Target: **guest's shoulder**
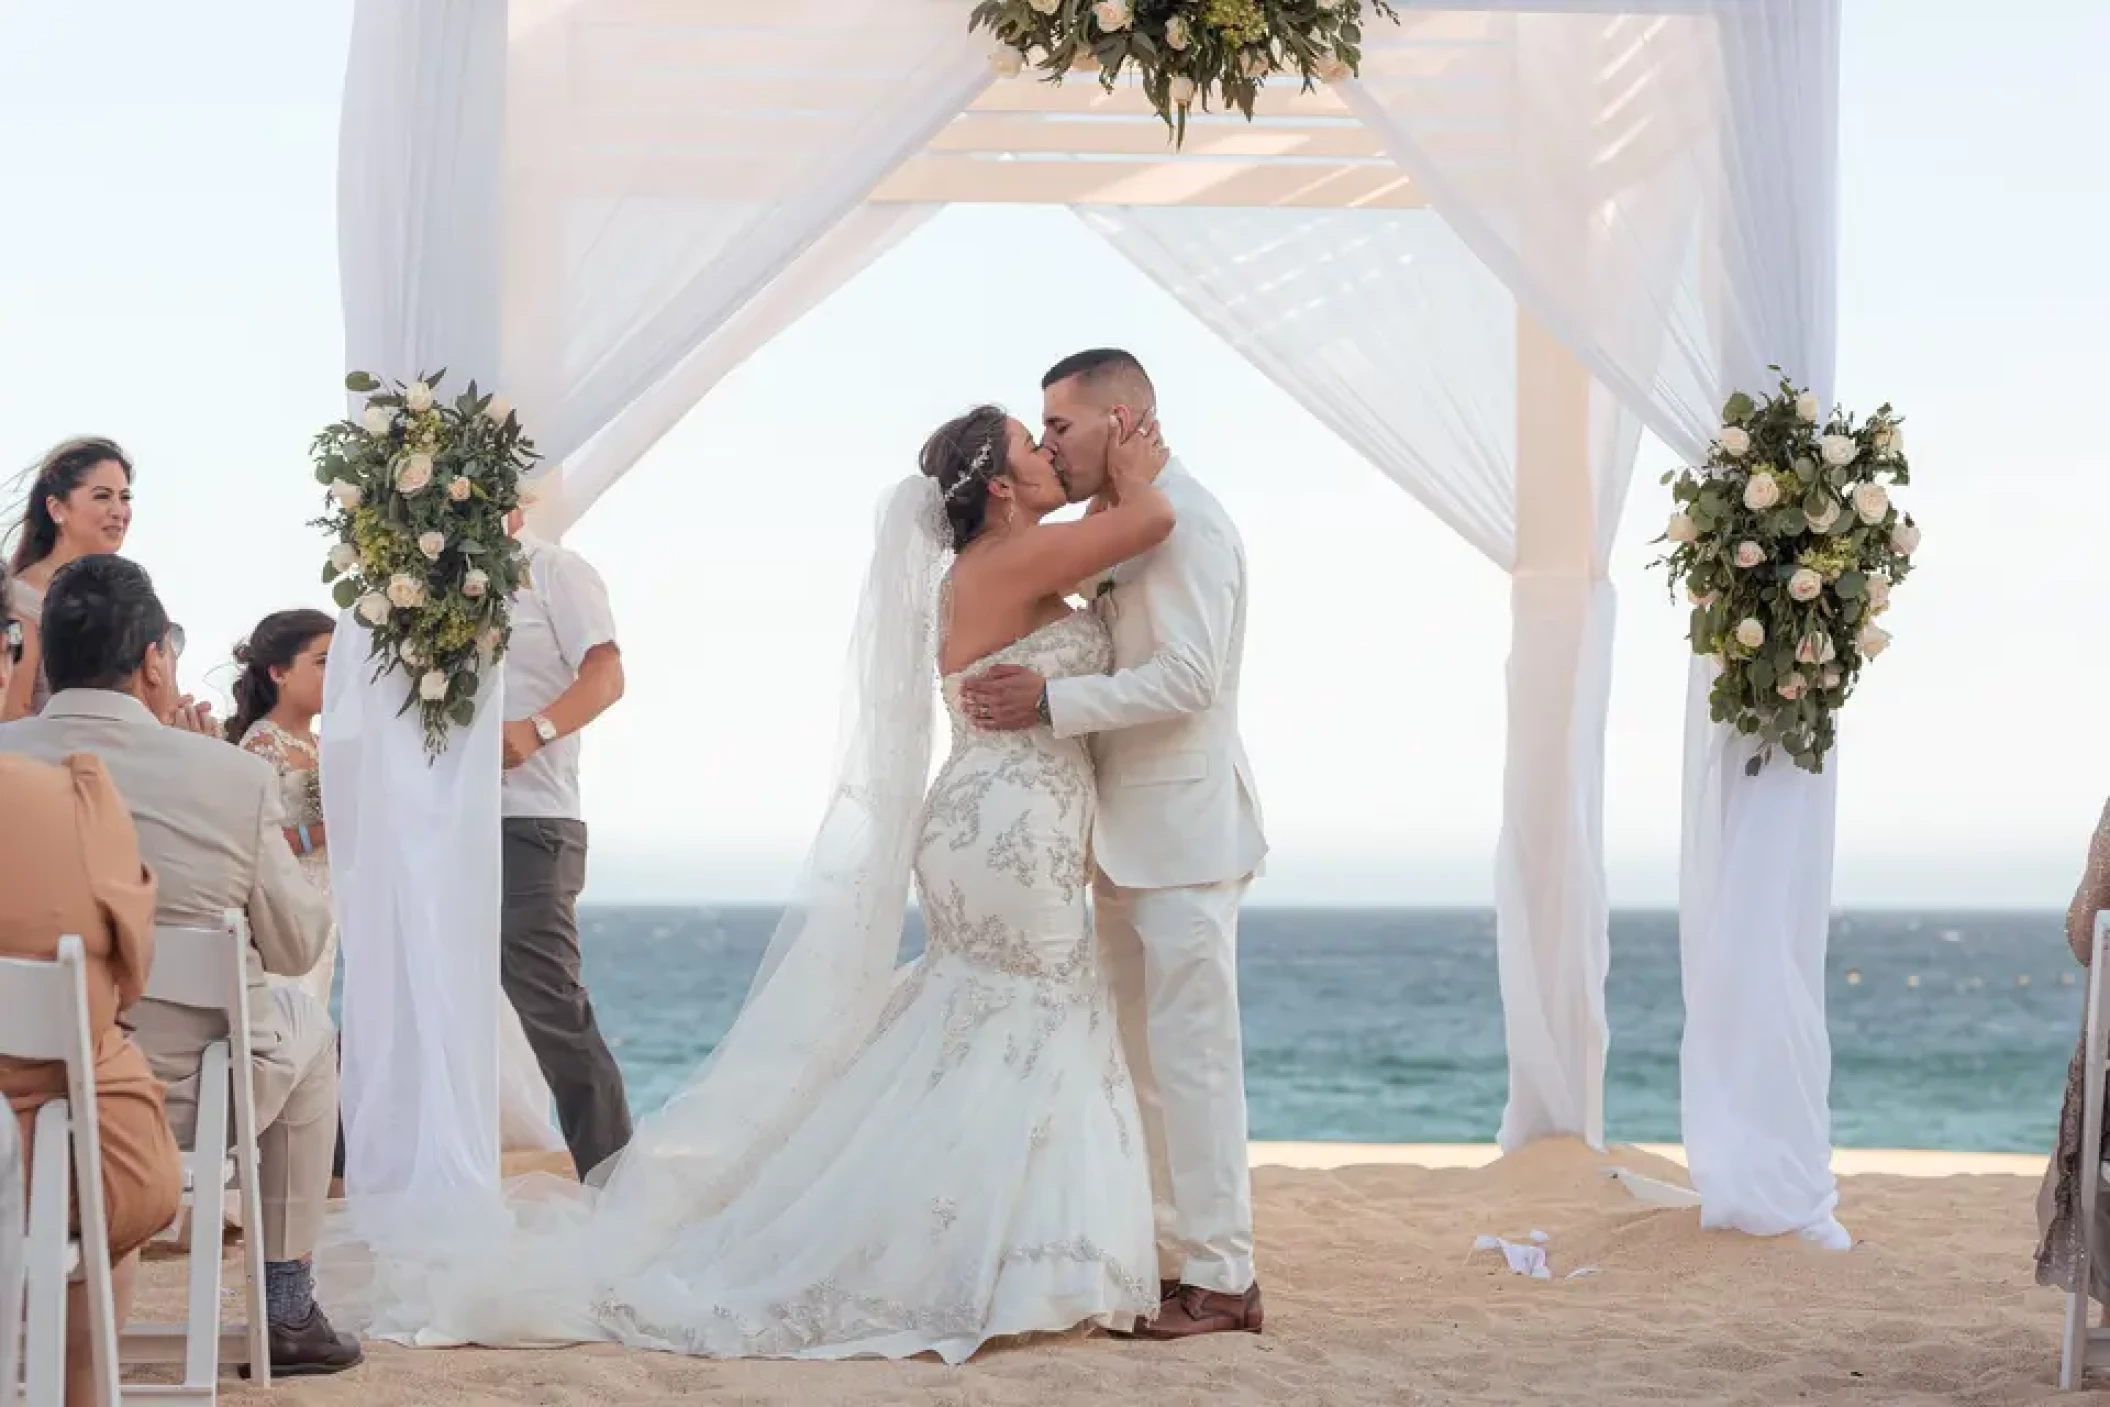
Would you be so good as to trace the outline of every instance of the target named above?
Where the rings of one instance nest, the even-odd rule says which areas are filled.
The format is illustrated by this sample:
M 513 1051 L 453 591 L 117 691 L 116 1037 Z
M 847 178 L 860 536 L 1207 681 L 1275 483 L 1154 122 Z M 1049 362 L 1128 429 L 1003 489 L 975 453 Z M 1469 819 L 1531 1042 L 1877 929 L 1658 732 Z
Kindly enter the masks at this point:
M 18 816 L 17 804 L 28 804 L 45 795 L 56 797 L 66 792 L 71 786 L 68 767 L 58 762 L 44 760 L 18 750 L 0 750 L 0 789 L 7 797 L 7 810 L 12 820 Z
M 261 787 L 273 784 L 276 773 L 267 760 L 220 737 L 199 734 L 176 728 L 163 728 L 154 744 L 156 750 L 173 763 L 194 774 L 214 777 L 219 784 Z

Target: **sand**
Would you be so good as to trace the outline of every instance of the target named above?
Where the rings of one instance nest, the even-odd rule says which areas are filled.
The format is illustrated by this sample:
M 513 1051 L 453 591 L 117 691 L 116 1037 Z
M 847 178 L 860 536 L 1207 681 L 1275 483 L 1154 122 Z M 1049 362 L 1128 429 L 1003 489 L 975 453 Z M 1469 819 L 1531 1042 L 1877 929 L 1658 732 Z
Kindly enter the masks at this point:
M 2053 1400 L 2063 1297 L 2032 1285 L 2033 1198 L 2042 1159 L 1933 1154 L 1842 1154 L 1842 1219 L 1858 1242 L 1848 1254 L 1699 1230 L 1696 1212 L 1644 1208 L 1605 1175 L 1612 1165 L 1678 1181 L 1672 1150 L 1619 1149 L 1602 1156 L 1575 1144 L 1547 1143 L 1495 1162 L 1491 1150 L 1290 1145 L 1256 1147 L 1257 1217 L 1269 1332 L 1172 1345 L 1067 1338 L 992 1349 L 958 1370 L 927 1362 L 841 1364 L 714 1363 L 594 1347 L 561 1352 L 411 1351 L 372 1346 L 366 1366 L 338 1378 L 281 1384 L 267 1396 L 230 1383 L 227 1402 L 310 1407 L 485 1407 L 486 1403 L 594 1407 L 690 1400 L 745 1404 L 1342 1404 L 1566 1402 L 2004 1404 Z M 1535 1282 L 1509 1273 L 1497 1253 L 1470 1253 L 1477 1232 L 1517 1236 L 1543 1229 L 1555 1279 Z M 139 1315 L 163 1319 L 179 1308 L 180 1263 L 151 1264 Z

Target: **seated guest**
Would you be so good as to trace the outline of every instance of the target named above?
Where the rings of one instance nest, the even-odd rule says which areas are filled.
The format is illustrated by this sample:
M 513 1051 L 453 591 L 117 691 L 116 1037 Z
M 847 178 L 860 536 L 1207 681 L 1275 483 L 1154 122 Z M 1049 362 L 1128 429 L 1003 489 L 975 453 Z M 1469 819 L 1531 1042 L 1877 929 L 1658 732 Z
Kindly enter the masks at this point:
M 2097 1175 L 2104 1149 L 2083 1150 L 2085 1026 L 2068 1071 L 2057 1148 L 2041 1185 L 2037 1207 L 2040 1230 L 2036 1275 L 2039 1284 L 2076 1291 L 2083 1239 L 2091 1251 L 2091 1277 L 2085 1293 L 2105 1306 L 2105 1325 L 2110 1326 L 2110 1211 L 2110 1196 L 2099 1197 L 2094 1225 L 2083 1224 L 2080 1194 L 2083 1180 Z M 2092 838 L 2087 863 L 2066 917 L 2066 936 L 2075 958 L 2085 967 L 2091 962 L 2096 913 L 2110 908 L 2110 806 L 2106 808 Z
M 278 778 L 265 760 L 192 729 L 202 723 L 176 691 L 173 628 L 143 569 L 122 557 L 106 555 L 79 559 L 55 574 L 43 605 L 43 660 L 54 693 L 40 716 L 0 726 L 0 751 L 50 760 L 81 752 L 99 757 L 130 810 L 142 855 L 159 878 L 155 923 L 214 929 L 229 908 L 246 910 L 254 946 L 249 954 L 253 1084 L 260 1130 L 261 1193 L 272 1372 L 288 1376 L 339 1371 L 361 1360 L 357 1341 L 336 1332 L 313 1299 L 309 1262 L 324 1214 L 338 1113 L 335 1034 L 327 1014 L 305 991 L 267 982 L 266 973 L 295 978 L 314 969 L 332 926 L 329 904 L 307 881 L 284 837 L 286 821 Z M 180 1136 L 187 1136 L 195 1121 L 199 1053 L 217 1034 L 212 1016 L 146 999 L 130 1014 L 130 1028 L 156 1074 L 169 1083 L 168 1116 Z
M 103 765 L 92 756 L 70 755 L 57 765 L 0 754 L 0 814 L 8 819 L 0 844 L 0 958 L 54 960 L 61 934 L 78 934 L 84 948 L 102 1158 L 102 1183 L 117 1313 L 121 1324 L 131 1299 L 139 1248 L 176 1217 L 183 1182 L 179 1154 L 164 1113 L 164 1088 L 118 1023 L 118 1014 L 141 997 L 151 957 L 155 882 L 141 864 L 133 824 Z M 15 1112 L 22 1145 L 29 1143 L 38 1109 L 67 1092 L 63 1063 L 0 1060 L 0 1091 Z M 95 1400 L 84 1288 L 76 1286 L 68 1311 L 68 1401 L 89 1404 Z M 0 652 L 0 691 L 18 660 L 10 631 Z M 0 632 L 12 623 L 6 610 L 6 577 L 0 572 Z M 17 1323 L 0 1317 L 0 1334 L 15 1335 Z M 13 1381 L 0 1378 L 0 1395 L 12 1392 Z

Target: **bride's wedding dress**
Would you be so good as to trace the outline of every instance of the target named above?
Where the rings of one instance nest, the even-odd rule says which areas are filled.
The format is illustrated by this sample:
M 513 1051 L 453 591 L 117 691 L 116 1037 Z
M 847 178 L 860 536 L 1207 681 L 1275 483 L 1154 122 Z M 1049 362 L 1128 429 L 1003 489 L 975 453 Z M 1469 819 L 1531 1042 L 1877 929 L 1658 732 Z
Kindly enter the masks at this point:
M 514 1192 L 502 1226 L 384 1254 L 363 1287 L 329 1286 L 371 1335 L 431 1344 L 529 1345 L 600 1340 L 700 1356 L 832 1358 L 934 1354 L 958 1363 L 994 1337 L 1095 1325 L 1123 1329 L 1157 1308 L 1151 1196 L 1141 1128 L 1087 909 L 1094 781 L 1084 745 L 1041 730 L 994 735 L 967 724 L 955 675 L 941 681 L 953 750 L 904 830 L 900 861 L 912 860 L 929 940 L 921 959 L 846 982 L 840 973 L 874 952 L 835 938 L 841 925 L 901 911 L 868 895 L 888 846 L 875 795 L 927 776 L 927 762 L 844 786 L 815 856 L 823 882 L 795 942 L 770 956 L 736 1027 L 692 1089 L 645 1124 L 599 1197 L 547 1183 Z M 975 665 L 1022 664 L 1052 678 L 1108 669 L 1112 650 L 1102 622 L 1085 612 L 1045 626 Z M 824 861 L 831 848 L 867 857 L 853 880 Z

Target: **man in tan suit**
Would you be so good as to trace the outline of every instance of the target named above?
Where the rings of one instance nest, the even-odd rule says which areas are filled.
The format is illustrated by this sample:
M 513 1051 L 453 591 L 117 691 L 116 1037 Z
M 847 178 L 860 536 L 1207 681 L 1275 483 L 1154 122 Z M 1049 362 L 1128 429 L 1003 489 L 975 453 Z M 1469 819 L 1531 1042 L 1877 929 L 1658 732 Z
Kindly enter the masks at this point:
M 44 659 L 54 694 L 38 717 L 0 726 L 0 750 L 52 761 L 83 751 L 99 757 L 131 810 L 143 858 L 158 877 L 157 925 L 214 929 L 230 907 L 246 911 L 254 944 L 248 958 L 272 1372 L 290 1376 L 341 1371 L 361 1360 L 357 1341 L 334 1330 L 313 1299 L 309 1265 L 327 1201 L 338 1113 L 335 1033 L 327 1012 L 302 990 L 268 983 L 265 973 L 298 977 L 317 963 L 332 921 L 328 903 L 302 874 L 286 841 L 280 790 L 270 764 L 201 730 L 208 721 L 175 690 L 175 663 L 180 641 L 142 568 L 118 556 L 95 556 L 72 562 L 54 577 L 43 610 Z M 124 1018 L 157 1076 L 169 1083 L 167 1115 L 186 1142 L 196 1117 L 199 1052 L 219 1033 L 207 1014 L 144 999 Z

